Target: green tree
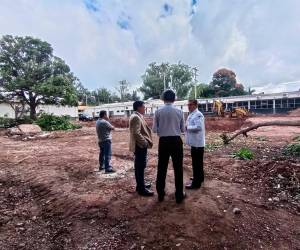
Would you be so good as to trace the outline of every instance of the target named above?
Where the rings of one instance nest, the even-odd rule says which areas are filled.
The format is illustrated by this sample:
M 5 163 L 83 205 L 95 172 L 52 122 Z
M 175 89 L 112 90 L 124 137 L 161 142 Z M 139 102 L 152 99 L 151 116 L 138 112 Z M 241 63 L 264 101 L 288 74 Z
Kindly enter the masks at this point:
M 211 89 L 213 90 L 213 95 L 216 97 L 234 96 L 239 95 L 245 95 L 246 93 L 242 84 L 238 84 L 236 80 L 236 74 L 231 70 L 224 68 L 217 70 L 213 75 L 212 82 L 209 84 Z
M 211 89 L 209 85 L 204 83 L 201 83 L 196 86 L 196 98 L 208 98 L 213 97 L 213 89 Z M 194 99 L 195 97 L 195 87 L 191 87 L 189 95 L 189 99 Z
M 175 89 L 178 99 L 182 99 L 186 98 L 190 89 L 192 80 L 192 72 L 191 67 L 183 63 L 173 64 L 166 63 L 158 64 L 154 62 L 149 64 L 144 75 L 142 77 L 143 82 L 142 86 L 140 90 L 144 95 L 145 99 L 151 98 L 155 98 L 155 99 L 160 97 L 165 87 Z M 166 85 L 164 87 L 164 80 Z
M 24 101 L 30 107 L 30 118 L 36 119 L 36 109 L 39 104 L 50 104 L 73 105 L 77 105 L 77 100 L 76 85 L 79 81 L 70 70 L 69 66 L 61 59 L 53 55 L 53 50 L 50 44 L 39 39 L 28 37 L 22 37 L 6 35 L 1 38 L 0 43 L 0 76 L 1 80 L 0 84 L 0 96 L 8 102 L 12 102 L 17 99 Z

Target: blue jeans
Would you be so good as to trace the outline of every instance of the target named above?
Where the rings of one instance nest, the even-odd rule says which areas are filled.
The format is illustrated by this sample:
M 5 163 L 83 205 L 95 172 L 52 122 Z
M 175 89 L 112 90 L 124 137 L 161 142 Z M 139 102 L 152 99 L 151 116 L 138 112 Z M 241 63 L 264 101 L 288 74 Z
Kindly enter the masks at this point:
M 135 175 L 137 187 L 137 191 L 139 192 L 143 192 L 145 190 L 144 175 L 145 170 L 147 162 L 147 148 L 141 148 L 137 146 L 136 145 L 135 152 L 135 159 L 134 161 Z
M 105 166 L 105 170 L 111 169 L 110 163 L 112 152 L 111 140 L 107 140 L 100 143 L 98 143 L 100 150 L 99 157 L 99 161 L 100 167 L 104 165 Z

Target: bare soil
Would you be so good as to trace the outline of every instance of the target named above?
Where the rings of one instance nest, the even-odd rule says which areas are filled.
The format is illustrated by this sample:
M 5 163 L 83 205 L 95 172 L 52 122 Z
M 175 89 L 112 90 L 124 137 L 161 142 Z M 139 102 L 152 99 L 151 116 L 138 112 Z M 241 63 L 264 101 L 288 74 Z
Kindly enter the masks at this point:
M 216 119 L 213 123 L 219 123 L 216 128 L 208 127 L 205 161 L 206 180 L 200 190 L 187 192 L 187 198 L 183 204 L 177 205 L 174 198 L 174 179 L 171 164 L 168 171 L 167 182 L 167 195 L 164 202 L 157 203 L 157 195 L 150 199 L 136 195 L 133 166 L 133 155 L 128 152 L 128 131 L 124 128 L 113 133 L 113 151 L 112 164 L 117 171 L 114 175 L 107 175 L 97 170 L 98 149 L 96 140 L 95 129 L 91 123 L 79 130 L 66 132 L 54 132 L 51 138 L 29 141 L 18 140 L 8 137 L 1 131 L 0 140 L 0 249 L 300 249 L 300 159 L 288 157 L 282 154 L 281 149 L 300 134 L 300 128 L 265 127 L 249 133 L 249 138 L 238 137 L 229 145 L 223 146 L 220 138 L 219 125 L 222 131 L 233 131 L 244 123 Z M 151 181 L 155 191 L 155 182 L 157 158 L 157 138 L 155 138 L 155 147 L 150 150 L 146 178 Z M 245 161 L 233 158 L 232 154 L 242 147 L 248 147 L 255 152 L 254 160 Z M 192 174 L 189 149 L 185 147 L 184 172 L 186 183 Z M 261 119 L 279 119 L 277 118 L 256 117 L 248 119 L 245 123 L 257 122 Z M 233 208 L 238 208 L 240 213 L 233 213 Z

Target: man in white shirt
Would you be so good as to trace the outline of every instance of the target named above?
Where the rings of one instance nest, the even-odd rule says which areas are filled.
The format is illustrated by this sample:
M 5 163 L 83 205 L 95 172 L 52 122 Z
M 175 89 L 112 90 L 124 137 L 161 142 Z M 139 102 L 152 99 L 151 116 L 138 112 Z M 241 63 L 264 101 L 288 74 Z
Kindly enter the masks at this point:
M 205 128 L 204 117 L 202 113 L 198 109 L 198 104 L 197 100 L 188 100 L 188 108 L 190 113 L 187 119 L 186 124 L 186 144 L 191 146 L 192 165 L 193 169 L 193 175 L 192 182 L 186 185 L 186 189 L 196 189 L 200 188 L 202 183 L 204 180 L 203 161 L 205 142 Z

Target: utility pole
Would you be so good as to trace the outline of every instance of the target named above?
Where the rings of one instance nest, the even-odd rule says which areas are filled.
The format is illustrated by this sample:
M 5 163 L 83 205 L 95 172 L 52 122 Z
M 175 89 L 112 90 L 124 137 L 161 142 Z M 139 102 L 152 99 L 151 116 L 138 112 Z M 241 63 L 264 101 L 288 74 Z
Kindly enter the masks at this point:
M 166 75 L 167 71 L 166 73 L 168 65 L 167 63 L 162 63 L 161 66 L 163 73 L 163 78 L 164 88 L 164 92 L 166 89 Z
M 192 69 L 194 72 L 194 98 L 197 99 L 197 71 L 198 71 L 197 67 L 195 67 Z

